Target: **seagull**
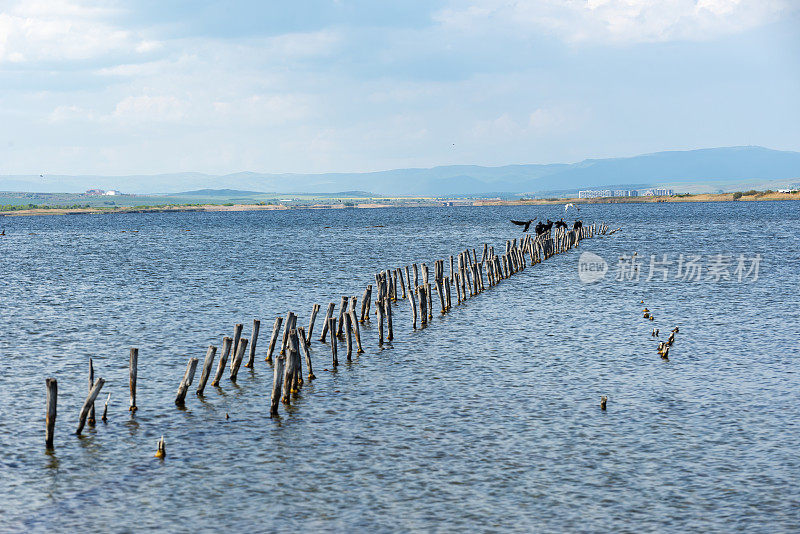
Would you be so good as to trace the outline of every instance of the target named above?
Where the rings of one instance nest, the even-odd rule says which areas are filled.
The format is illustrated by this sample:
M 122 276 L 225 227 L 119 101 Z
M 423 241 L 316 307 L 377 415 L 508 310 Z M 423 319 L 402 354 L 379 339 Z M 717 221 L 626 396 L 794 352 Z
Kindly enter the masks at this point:
M 565 212 L 571 207 L 576 209 L 576 210 L 580 211 L 580 209 L 572 203 L 569 203 L 565 205 Z
M 533 219 L 526 221 L 521 221 L 511 220 L 511 222 L 515 224 L 520 226 L 524 226 L 523 233 L 528 231 L 530 225 L 533 221 Z

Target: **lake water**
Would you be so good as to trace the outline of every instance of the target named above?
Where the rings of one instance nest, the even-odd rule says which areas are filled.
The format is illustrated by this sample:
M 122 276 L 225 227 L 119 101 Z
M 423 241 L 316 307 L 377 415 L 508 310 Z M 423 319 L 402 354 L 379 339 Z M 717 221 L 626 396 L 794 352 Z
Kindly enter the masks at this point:
M 329 345 L 312 341 L 316 380 L 305 385 L 292 407 L 281 406 L 278 420 L 268 416 L 272 371 L 264 358 L 274 318 L 292 309 L 306 327 L 313 303 L 339 302 L 341 295 L 361 295 L 378 270 L 437 260 L 486 242 L 498 249 L 521 232 L 507 220 L 564 216 L 558 206 L 153 214 L 0 218 L 7 235 L 0 239 L 0 481 L 0 531 L 125 531 L 161 528 L 170 531 L 517 531 L 521 532 L 790 531 L 800 529 L 800 390 L 798 289 L 800 260 L 800 211 L 796 202 L 586 205 L 579 214 L 586 223 L 605 221 L 621 232 L 582 241 L 579 247 L 526 270 L 460 305 L 425 328 L 412 331 L 408 301 L 394 307 L 395 341 L 378 348 L 376 319 L 361 328 L 366 352 L 346 363 L 340 346 L 340 366 L 331 372 Z M 241 321 L 248 338 L 253 318 L 262 319 L 255 370 L 242 369 L 235 385 L 225 376 L 219 389 L 209 386 L 202 401 L 190 390 L 184 410 L 173 404 L 189 356 L 201 358 Z M 108 421 L 75 436 L 79 408 L 86 394 L 89 357 L 111 396 Z M 54 452 L 44 447 L 45 380 L 58 378 L 59 396 Z M 609 262 L 606 278 L 592 285 L 578 281 L 578 257 L 589 250 Z M 139 410 L 133 418 L 128 411 L 128 348 L 139 347 Z M 681 328 L 667 362 L 659 357 L 651 330 L 659 327 L 662 341 L 674 326 Z M 616 279 L 620 257 L 638 252 L 640 280 Z M 700 256 L 701 280 L 678 276 L 680 254 Z M 708 279 L 717 254 L 730 255 L 729 279 Z M 648 281 L 652 253 L 674 262 Z M 167 460 L 153 458 L 160 435 L 166 439 Z M 599 410 L 600 395 L 608 395 L 608 410 Z M 644 305 L 654 313 L 654 322 L 642 318 Z M 740 254 L 747 269 L 736 273 Z

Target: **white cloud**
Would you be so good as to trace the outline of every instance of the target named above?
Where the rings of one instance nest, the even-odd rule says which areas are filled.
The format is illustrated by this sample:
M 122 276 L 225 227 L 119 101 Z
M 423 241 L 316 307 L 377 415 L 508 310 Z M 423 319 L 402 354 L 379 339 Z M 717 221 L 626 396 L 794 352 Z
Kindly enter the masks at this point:
M 111 117 L 115 119 L 120 119 L 126 122 L 152 122 L 179 121 L 184 119 L 188 116 L 189 106 L 188 102 L 172 96 L 157 95 L 153 96 L 147 95 L 129 96 L 117 103 Z
M 440 11 L 435 17 L 443 26 L 462 31 L 496 31 L 503 28 L 525 33 L 533 31 L 551 33 L 568 42 L 611 42 L 615 43 L 656 42 L 679 40 L 705 40 L 750 29 L 778 20 L 783 15 L 798 9 L 798 3 L 788 0 L 546 0 L 510 3 L 503 0 L 479 0 L 466 7 L 457 5 Z
M 54 0 L 45 2 L 20 2 L 12 4 L 0 13 L 0 62 L 20 63 L 41 61 L 82 60 L 104 57 L 117 53 L 144 53 L 158 48 L 158 43 L 143 38 L 134 32 L 117 27 L 112 21 L 118 11 L 102 6 L 63 0 Z

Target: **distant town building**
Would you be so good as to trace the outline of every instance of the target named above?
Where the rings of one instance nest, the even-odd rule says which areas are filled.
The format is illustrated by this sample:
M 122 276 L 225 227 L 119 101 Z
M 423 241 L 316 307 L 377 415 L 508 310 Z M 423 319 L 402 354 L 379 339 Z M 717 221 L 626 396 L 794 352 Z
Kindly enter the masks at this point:
M 99 189 L 90 189 L 85 192 L 85 194 L 90 195 L 104 195 L 106 191 Z
M 615 190 L 614 192 L 614 196 L 617 197 L 634 197 L 638 196 L 638 191 L 636 190 Z
M 109 190 L 104 193 L 104 195 L 109 196 L 114 196 L 122 194 L 119 191 L 115 190 Z
M 642 191 L 642 196 L 670 196 L 674 194 L 672 189 L 664 188 L 653 188 L 655 189 L 650 189 Z
M 579 191 L 578 198 L 584 198 L 588 199 L 593 198 L 598 198 L 613 197 L 615 193 L 611 190 L 583 190 Z

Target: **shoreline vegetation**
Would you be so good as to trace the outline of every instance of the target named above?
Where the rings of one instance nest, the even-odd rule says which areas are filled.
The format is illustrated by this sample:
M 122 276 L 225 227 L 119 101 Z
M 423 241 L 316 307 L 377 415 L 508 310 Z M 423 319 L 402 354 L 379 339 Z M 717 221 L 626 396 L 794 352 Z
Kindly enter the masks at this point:
M 468 199 L 424 197 L 381 197 L 380 201 L 374 199 L 343 202 L 339 199 L 334 199 L 329 203 L 317 203 L 299 204 L 291 202 L 262 203 L 226 203 L 222 204 L 206 203 L 167 204 L 139 206 L 39 205 L 0 205 L 0 216 L 25 216 L 48 215 L 149 213 L 186 212 L 209 212 L 312 209 L 362 209 L 400 207 L 469 206 L 557 205 L 566 203 L 583 204 L 661 203 L 672 202 L 711 202 L 800 200 L 800 194 L 752 190 L 754 191 L 710 194 L 679 194 L 668 196 L 636 197 L 608 197 L 588 199 L 576 198 L 519 199 L 515 200 L 491 199 Z

